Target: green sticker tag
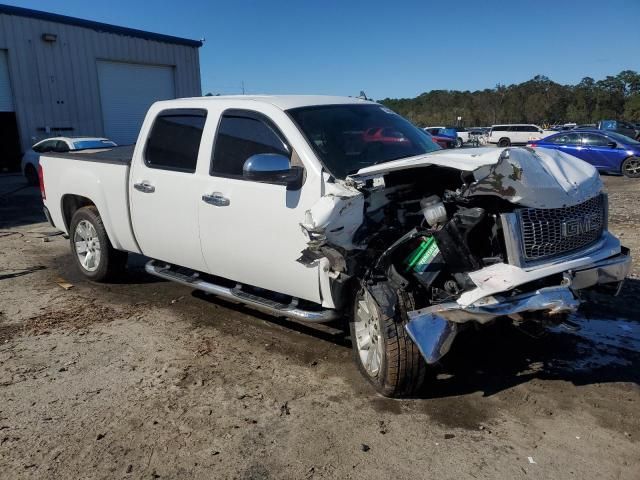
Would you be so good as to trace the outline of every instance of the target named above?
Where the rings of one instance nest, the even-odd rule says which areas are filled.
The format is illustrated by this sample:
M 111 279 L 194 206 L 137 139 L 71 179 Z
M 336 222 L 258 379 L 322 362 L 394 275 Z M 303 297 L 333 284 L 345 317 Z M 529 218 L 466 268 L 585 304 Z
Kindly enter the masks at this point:
M 430 237 L 423 241 L 415 251 L 411 253 L 405 261 L 407 265 L 406 271 L 413 270 L 416 272 L 421 273 L 425 271 L 440 252 L 434 237 Z

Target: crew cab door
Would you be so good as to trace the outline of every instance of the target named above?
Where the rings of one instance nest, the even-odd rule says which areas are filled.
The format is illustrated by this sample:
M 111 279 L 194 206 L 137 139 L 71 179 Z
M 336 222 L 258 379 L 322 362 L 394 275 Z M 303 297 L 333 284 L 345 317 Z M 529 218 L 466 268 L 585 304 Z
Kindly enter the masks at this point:
M 196 175 L 196 166 L 200 155 L 208 156 L 207 152 L 200 152 L 200 145 L 208 111 L 199 109 L 174 109 L 161 110 L 154 118 L 145 120 L 143 131 L 148 131 L 146 144 L 137 146 L 130 175 L 129 194 L 132 225 L 140 249 L 146 256 L 178 265 L 198 270 L 207 270 L 201 251 L 198 221 L 198 210 L 200 199 L 198 182 L 202 180 Z
M 583 143 L 587 151 L 590 158 L 589 162 L 596 167 L 603 170 L 614 171 L 619 171 L 621 162 L 625 157 L 627 153 L 623 150 L 617 149 L 616 146 L 611 146 L 615 143 L 605 136 L 601 134 L 591 133 L 582 133 Z
M 307 246 L 300 223 L 304 221 L 305 213 L 320 197 L 319 188 L 315 188 L 309 177 L 298 190 L 288 190 L 286 185 L 252 181 L 243 176 L 244 162 L 254 154 L 277 153 L 288 157 L 292 165 L 304 166 L 282 131 L 270 117 L 257 111 L 233 109 L 222 112 L 214 138 L 208 179 L 198 193 L 200 198 L 198 205 L 202 250 L 209 272 L 216 275 L 242 283 L 316 302 L 320 301 L 318 266 L 308 267 L 296 261 Z
M 582 145 L 582 139 L 580 133 L 565 133 L 554 136 L 551 142 L 557 149 L 563 152 L 574 156 L 590 163 L 592 162 L 588 149 Z

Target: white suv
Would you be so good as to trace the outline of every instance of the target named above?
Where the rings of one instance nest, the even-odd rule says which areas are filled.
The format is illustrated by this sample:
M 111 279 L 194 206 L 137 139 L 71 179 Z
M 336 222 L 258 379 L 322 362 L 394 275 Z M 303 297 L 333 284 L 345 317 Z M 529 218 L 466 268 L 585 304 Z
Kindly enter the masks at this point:
M 533 124 L 504 124 L 502 125 L 493 125 L 490 131 L 488 141 L 490 143 L 497 144 L 501 147 L 507 147 L 513 144 L 525 144 L 529 141 L 539 139 L 547 135 L 541 127 Z

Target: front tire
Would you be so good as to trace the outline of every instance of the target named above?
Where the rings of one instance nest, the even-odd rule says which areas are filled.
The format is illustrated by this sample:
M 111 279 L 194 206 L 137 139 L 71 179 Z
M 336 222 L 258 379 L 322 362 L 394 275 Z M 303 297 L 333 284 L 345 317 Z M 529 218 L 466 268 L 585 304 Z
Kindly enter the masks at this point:
M 640 178 L 640 157 L 632 156 L 624 160 L 621 166 L 621 171 L 623 175 L 629 178 Z
M 413 303 L 409 297 L 403 294 L 395 308 L 395 317 L 389 317 L 380 309 L 368 290 L 362 289 L 355 295 L 352 320 L 350 322 L 350 329 L 354 359 L 360 371 L 379 393 L 387 397 L 404 397 L 414 395 L 421 390 L 427 377 L 428 366 L 414 343 L 409 336 L 404 327 L 408 320 L 406 312 L 413 309 Z
M 116 278 L 123 272 L 127 259 L 127 253 L 114 249 L 108 237 L 106 230 L 96 207 L 92 205 L 78 209 L 73 215 L 70 227 L 69 234 L 71 251 L 76 264 L 81 273 L 91 280 L 100 282 Z
M 508 147 L 512 144 L 511 143 L 509 138 L 503 138 L 499 140 L 498 146 L 501 147 Z
M 456 146 L 457 148 L 461 148 L 463 146 L 463 142 L 462 138 L 458 137 L 456 140 Z

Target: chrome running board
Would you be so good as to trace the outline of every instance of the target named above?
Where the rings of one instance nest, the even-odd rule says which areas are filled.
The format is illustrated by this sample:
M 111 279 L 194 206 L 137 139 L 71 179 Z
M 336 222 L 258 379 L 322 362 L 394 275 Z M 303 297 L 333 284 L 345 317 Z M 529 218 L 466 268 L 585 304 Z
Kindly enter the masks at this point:
M 234 302 L 239 303 L 275 316 L 285 317 L 306 322 L 326 322 L 338 319 L 341 313 L 333 309 L 307 310 L 298 308 L 298 299 L 294 298 L 289 304 L 281 303 L 242 290 L 240 285 L 233 288 L 226 287 L 203 280 L 198 272 L 189 270 L 190 274 L 186 274 L 176 270 L 172 265 L 151 260 L 144 266 L 147 273 L 167 280 L 176 282 Z

